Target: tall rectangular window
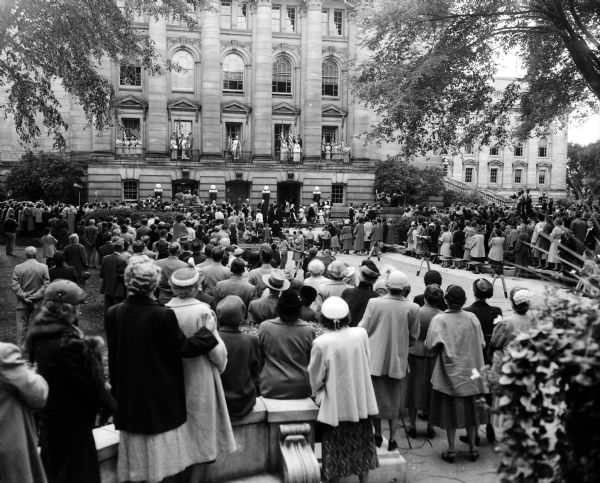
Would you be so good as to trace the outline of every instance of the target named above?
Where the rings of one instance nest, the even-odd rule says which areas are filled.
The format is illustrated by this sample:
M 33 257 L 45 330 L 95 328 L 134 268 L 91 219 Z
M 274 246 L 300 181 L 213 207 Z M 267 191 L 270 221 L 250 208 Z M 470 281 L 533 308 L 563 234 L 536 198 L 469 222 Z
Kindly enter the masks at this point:
M 120 86 L 141 86 L 141 66 L 121 65 L 119 73 L 119 82 Z
M 472 167 L 468 167 L 466 168 L 465 169 L 465 177 L 464 179 L 465 183 L 471 183 L 473 180 L 473 169 Z
M 465 148 L 465 154 L 470 155 L 474 154 L 473 153 L 473 145 L 471 144 L 466 144 L 464 150 Z
M 232 10 L 232 4 L 231 0 L 221 0 L 220 14 L 221 24 L 221 29 L 227 30 L 231 30 Z
M 523 145 L 524 144 L 520 143 L 516 145 L 514 149 L 514 156 L 517 157 L 523 157 L 524 149 Z
M 124 180 L 123 183 L 123 199 L 127 201 L 131 201 L 139 199 L 138 188 L 138 180 Z
M 238 2 L 237 7 L 237 19 L 236 28 L 239 30 L 246 30 L 248 22 L 247 21 L 247 4 Z
M 333 31 L 329 31 L 329 35 L 343 36 L 343 11 L 341 10 L 334 10 L 333 13 Z
M 275 32 L 280 32 L 281 30 L 280 26 L 281 24 L 281 6 L 279 5 L 273 5 L 272 8 L 272 31 Z
M 514 170 L 514 183 L 517 184 L 521 184 L 522 182 L 522 169 L 519 168 Z
M 490 171 L 490 183 L 496 184 L 498 181 L 498 168 L 491 168 Z
M 547 139 L 545 138 L 540 138 L 538 142 L 538 157 L 542 157 L 543 158 L 547 157 Z
M 296 33 L 296 8 L 287 6 L 286 9 L 286 14 L 283 22 L 282 31 L 292 33 Z
M 547 175 L 547 171 L 545 170 L 540 170 L 538 173 L 538 184 L 541 185 L 546 185 Z
M 327 9 L 323 9 L 322 12 L 322 35 L 327 36 L 328 34 L 329 10 Z
M 234 122 L 226 122 L 225 124 L 226 138 L 233 140 L 237 139 L 241 142 L 242 136 L 242 123 Z
M 322 140 L 326 143 L 333 143 L 337 142 L 338 127 L 336 126 L 322 126 Z
M 489 154 L 492 156 L 498 156 L 499 154 L 499 148 L 496 146 L 494 146 L 489 148 Z
M 344 184 L 342 183 L 333 183 L 331 186 L 331 201 L 332 203 L 336 203 L 343 204 L 344 202 Z

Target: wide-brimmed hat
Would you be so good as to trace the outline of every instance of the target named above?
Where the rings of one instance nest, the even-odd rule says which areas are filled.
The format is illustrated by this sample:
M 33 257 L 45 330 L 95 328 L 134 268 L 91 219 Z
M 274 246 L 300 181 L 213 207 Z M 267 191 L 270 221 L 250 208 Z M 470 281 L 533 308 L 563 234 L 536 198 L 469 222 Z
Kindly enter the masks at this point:
M 172 273 L 170 280 L 170 284 L 174 287 L 181 288 L 185 288 L 190 287 L 198 283 L 199 279 L 199 275 L 198 271 L 193 268 L 181 268 Z
M 290 283 L 282 272 L 277 270 L 270 273 L 262 276 L 262 279 L 266 286 L 274 290 L 282 292 L 288 290 L 290 286 Z

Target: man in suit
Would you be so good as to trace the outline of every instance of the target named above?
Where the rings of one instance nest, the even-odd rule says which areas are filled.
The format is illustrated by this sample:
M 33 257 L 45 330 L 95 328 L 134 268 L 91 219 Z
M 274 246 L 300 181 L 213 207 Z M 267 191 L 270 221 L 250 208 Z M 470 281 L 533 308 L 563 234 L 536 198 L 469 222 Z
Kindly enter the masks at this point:
M 64 249 L 65 262 L 74 268 L 78 276 L 78 284 L 82 289 L 85 285 L 84 273 L 88 268 L 88 261 L 84 246 L 79 243 L 79 238 L 77 234 L 71 234 L 69 237 L 69 244 Z
M 23 347 L 25 341 L 30 320 L 32 314 L 42 301 L 44 293 L 49 284 L 49 273 L 47 265 L 41 263 L 36 260 L 37 251 L 35 247 L 30 246 L 25 248 L 26 261 L 15 266 L 12 278 L 12 288 L 15 293 L 17 298 L 16 309 L 17 345 Z
M 201 280 L 202 290 L 210 295 L 214 297 L 216 285 L 219 281 L 230 279 L 231 275 L 230 269 L 222 265 L 222 261 L 224 253 L 224 249 L 218 246 L 213 248 L 211 251 L 212 262 L 200 268 L 199 271 Z
M 248 310 L 248 324 L 253 324 L 257 325 L 266 320 L 277 317 L 277 313 L 276 309 L 279 301 L 279 297 L 282 292 L 290 288 L 290 283 L 282 272 L 278 270 L 263 276 L 263 280 L 265 284 L 269 289 L 269 296 L 254 300 L 250 302 Z
M 104 307 L 105 313 L 112 306 L 120 303 L 125 300 L 127 292 L 124 283 L 124 272 L 127 265 L 126 260 L 116 251 L 103 257 L 99 275 L 102 280 L 100 289 L 100 293 L 104 295 Z M 123 240 L 119 240 L 114 243 L 115 249 L 119 244 L 121 248 L 125 245 Z
M 270 248 L 265 248 L 260 251 L 261 266 L 250 271 L 248 275 L 248 282 L 252 285 L 256 287 L 255 298 L 260 298 L 262 294 L 267 287 L 263 280 L 263 276 L 272 273 L 273 269 L 271 262 L 273 253 Z
M 84 228 L 83 243 L 86 252 L 88 263 L 92 268 L 96 268 L 97 262 L 97 248 L 96 248 L 98 233 L 98 229 L 95 225 L 95 219 L 90 219 L 87 226 Z
M 189 268 L 189 265 L 179 259 L 180 249 L 180 243 L 174 242 L 169 244 L 168 250 L 169 256 L 165 258 L 155 261 L 155 264 L 161 268 L 161 277 L 158 285 L 159 293 L 159 302 L 165 304 L 171 300 L 174 296 L 169 281 L 172 274 L 177 270 L 181 268 Z
M 235 258 L 232 262 L 230 267 L 231 273 L 231 278 L 217 282 L 215 289 L 214 300 L 215 305 L 218 305 L 221 300 L 230 295 L 240 296 L 247 310 L 255 291 L 255 286 L 249 283 L 242 278 L 245 269 L 245 265 L 243 260 L 239 258 Z

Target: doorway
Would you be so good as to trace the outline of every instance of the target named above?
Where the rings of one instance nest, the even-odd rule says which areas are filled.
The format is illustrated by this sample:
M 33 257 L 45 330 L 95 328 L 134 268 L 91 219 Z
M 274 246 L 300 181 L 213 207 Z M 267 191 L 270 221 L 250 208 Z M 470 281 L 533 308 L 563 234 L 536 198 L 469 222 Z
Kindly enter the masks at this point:
M 301 198 L 301 193 L 302 183 L 297 181 L 289 181 L 285 182 L 279 182 L 277 185 L 277 202 L 279 206 L 283 205 L 287 202 L 294 204 L 297 210 L 299 209 Z
M 172 181 L 172 193 L 174 198 L 177 193 L 186 194 L 188 192 L 193 195 L 193 194 L 197 194 L 199 183 L 198 181 L 190 179 L 181 179 Z
M 231 204 L 238 209 L 240 209 L 242 204 L 246 202 L 246 200 L 250 198 L 251 182 L 242 180 L 234 180 L 226 182 L 226 201 Z

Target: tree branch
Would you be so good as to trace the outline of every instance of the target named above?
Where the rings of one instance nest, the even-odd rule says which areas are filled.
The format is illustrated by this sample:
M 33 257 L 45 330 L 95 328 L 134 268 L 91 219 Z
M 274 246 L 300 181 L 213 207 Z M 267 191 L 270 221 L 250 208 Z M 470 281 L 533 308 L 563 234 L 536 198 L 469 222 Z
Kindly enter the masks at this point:
M 573 0 L 568 0 L 569 7 L 569 11 L 570 11 L 576 24 L 580 29 L 588 40 L 598 49 L 600 49 L 600 42 L 593 36 L 589 30 L 583 23 L 581 19 L 576 10 L 575 5 Z

